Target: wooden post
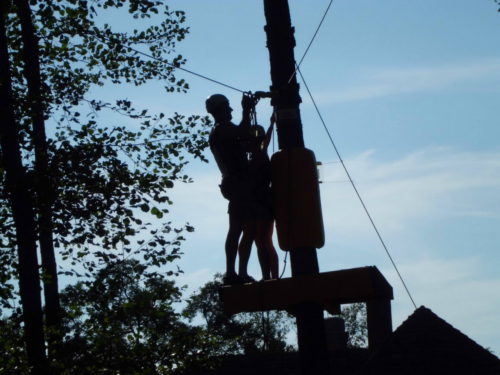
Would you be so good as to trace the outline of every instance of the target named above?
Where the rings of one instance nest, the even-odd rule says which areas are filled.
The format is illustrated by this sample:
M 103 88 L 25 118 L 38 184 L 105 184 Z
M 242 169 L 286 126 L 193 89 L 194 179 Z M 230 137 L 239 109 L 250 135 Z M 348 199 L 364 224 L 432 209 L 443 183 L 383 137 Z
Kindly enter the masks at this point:
M 288 4 L 288 0 L 264 0 L 265 15 L 267 23 L 265 27 L 270 58 L 270 65 L 272 85 L 270 89 L 274 94 L 271 103 L 275 108 L 277 116 L 277 122 L 278 142 L 280 149 L 286 150 L 297 147 L 304 147 L 302 128 L 299 106 L 301 99 L 299 93 L 299 86 L 294 74 L 295 68 L 294 50 L 295 43 Z M 298 336 L 298 343 L 302 374 L 326 374 L 328 370 L 327 346 L 322 307 L 315 303 L 302 303 L 295 307 Z M 313 275 L 319 273 L 319 267 L 315 248 L 290 249 L 292 277 L 303 275 Z
M 367 312 L 368 342 L 369 349 L 375 349 L 382 343 L 383 343 L 392 332 L 392 327 L 391 304 L 390 297 L 385 299 L 370 300 L 366 302 Z

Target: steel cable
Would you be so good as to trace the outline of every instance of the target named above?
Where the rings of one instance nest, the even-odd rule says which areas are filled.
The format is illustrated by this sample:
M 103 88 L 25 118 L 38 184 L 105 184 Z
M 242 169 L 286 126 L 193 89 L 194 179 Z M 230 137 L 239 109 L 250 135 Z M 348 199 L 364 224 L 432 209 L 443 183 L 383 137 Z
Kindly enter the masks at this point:
M 306 89 L 321 122 L 333 147 L 346 174 L 362 206 L 369 219 L 370 222 L 376 233 L 378 238 L 391 262 L 403 286 L 415 309 L 417 309 L 417 306 L 405 282 L 382 237 L 375 223 L 350 174 L 341 156 L 321 113 L 302 73 L 298 66 L 296 68 Z

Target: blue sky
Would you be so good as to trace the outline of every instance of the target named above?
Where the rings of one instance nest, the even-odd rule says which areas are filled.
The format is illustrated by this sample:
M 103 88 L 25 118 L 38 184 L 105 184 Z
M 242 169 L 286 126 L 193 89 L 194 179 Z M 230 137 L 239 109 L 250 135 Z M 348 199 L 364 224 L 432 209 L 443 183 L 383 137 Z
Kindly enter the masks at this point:
M 417 304 L 426 306 L 480 344 L 500 354 L 500 133 L 498 110 L 500 101 L 500 15 L 493 0 L 427 0 L 411 1 L 336 0 L 301 69 L 347 166 L 397 264 Z M 246 0 L 176 0 L 168 2 L 172 8 L 185 9 L 191 32 L 176 50 L 187 58 L 186 67 L 244 90 L 266 90 L 270 84 L 268 53 L 263 28 L 265 22 L 262 2 Z M 394 288 L 393 323 L 395 328 L 412 313 L 413 308 L 337 159 L 306 92 L 302 90 L 302 118 L 306 143 L 323 163 L 321 193 L 326 232 L 326 246 L 318 251 L 321 272 L 376 264 Z M 227 227 L 226 203 L 218 192 L 219 171 L 209 154 L 210 164 L 192 163 L 188 170 L 195 182 L 174 188 L 171 219 L 179 223 L 189 221 L 197 229 L 188 239 L 179 266 L 185 271 L 179 282 L 188 284 L 190 292 L 224 270 L 223 244 Z M 160 82 L 128 91 L 129 97 L 137 106 L 159 111 L 204 114 L 204 99 L 212 93 L 219 92 L 229 97 L 235 109 L 235 122 L 239 121 L 239 93 L 180 72 L 192 88 L 187 94 L 164 94 Z M 330 0 L 290 0 L 292 22 L 296 29 L 296 60 L 300 58 Z M 259 120 L 266 125 L 272 108 L 263 100 L 258 107 Z M 250 262 L 250 273 L 259 276 L 255 249 Z M 281 268 L 285 253 L 280 251 Z

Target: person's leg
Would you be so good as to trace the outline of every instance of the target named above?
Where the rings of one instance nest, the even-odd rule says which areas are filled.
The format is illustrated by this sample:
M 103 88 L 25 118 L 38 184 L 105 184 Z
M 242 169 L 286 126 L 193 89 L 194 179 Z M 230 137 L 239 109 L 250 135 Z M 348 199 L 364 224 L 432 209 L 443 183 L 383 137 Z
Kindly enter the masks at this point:
M 236 214 L 229 212 L 229 227 L 227 235 L 225 244 L 226 260 L 226 277 L 232 277 L 236 276 L 235 264 L 238 251 L 238 242 L 242 232 L 243 226 L 240 218 Z
M 271 278 L 269 259 L 266 237 L 266 221 L 258 220 L 256 226 L 256 239 L 255 241 L 257 249 L 258 257 L 263 279 L 267 280 Z
M 241 277 L 248 277 L 247 268 L 250 255 L 251 251 L 252 244 L 255 238 L 255 222 L 252 220 L 247 220 L 243 225 L 243 232 L 238 249 L 239 261 L 239 270 L 238 275 Z

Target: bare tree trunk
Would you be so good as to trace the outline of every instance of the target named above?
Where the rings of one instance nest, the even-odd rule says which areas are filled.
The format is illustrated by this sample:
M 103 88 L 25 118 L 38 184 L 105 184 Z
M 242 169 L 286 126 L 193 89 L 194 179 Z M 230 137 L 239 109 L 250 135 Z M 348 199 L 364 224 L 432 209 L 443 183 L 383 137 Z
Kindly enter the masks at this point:
M 19 288 L 23 313 L 24 333 L 28 358 L 33 374 L 47 374 L 46 366 L 45 345 L 38 265 L 36 249 L 36 226 L 32 202 L 26 183 L 26 174 L 22 162 L 19 141 L 19 136 L 15 121 L 13 107 L 11 73 L 8 52 L 5 19 L 7 12 L 7 1 L 1 1 L 0 10 L 0 119 L 0 141 L 3 167 L 5 168 L 7 189 L 16 230 L 18 257 Z
M 61 326 L 57 268 L 53 240 L 52 201 L 53 193 L 48 169 L 47 143 L 46 138 L 41 83 L 38 41 L 33 24 L 30 6 L 28 0 L 15 0 L 16 9 L 21 23 L 22 40 L 23 42 L 24 72 L 27 82 L 33 130 L 33 138 L 35 149 L 35 186 L 37 198 L 39 242 L 41 251 L 46 317 L 46 323 L 49 353 L 49 358 L 57 357 L 57 349 L 60 345 Z

